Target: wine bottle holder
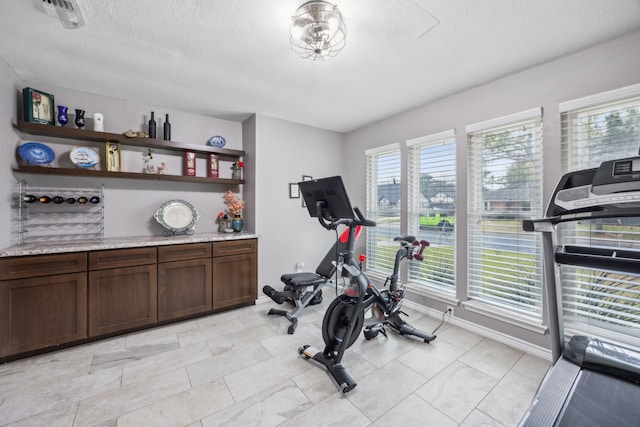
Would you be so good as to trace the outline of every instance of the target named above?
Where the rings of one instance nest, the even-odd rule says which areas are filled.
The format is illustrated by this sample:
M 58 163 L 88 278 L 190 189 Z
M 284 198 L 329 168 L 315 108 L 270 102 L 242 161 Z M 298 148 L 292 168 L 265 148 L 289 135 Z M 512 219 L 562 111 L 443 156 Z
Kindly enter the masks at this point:
M 30 187 L 24 182 L 19 182 L 14 193 L 16 212 L 14 216 L 14 229 L 17 235 L 17 241 L 19 245 L 36 242 L 63 242 L 84 240 L 95 241 L 104 241 L 104 188 L 72 188 Z

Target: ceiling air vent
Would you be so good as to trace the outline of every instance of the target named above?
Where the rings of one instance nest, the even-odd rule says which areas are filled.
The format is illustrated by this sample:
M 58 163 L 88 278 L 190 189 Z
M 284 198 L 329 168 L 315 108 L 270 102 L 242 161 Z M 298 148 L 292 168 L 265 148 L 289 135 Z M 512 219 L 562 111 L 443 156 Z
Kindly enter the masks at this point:
M 65 28 L 70 29 L 76 29 L 83 26 L 84 22 L 81 13 L 75 0 L 42 0 L 38 2 L 47 15 L 57 17 Z

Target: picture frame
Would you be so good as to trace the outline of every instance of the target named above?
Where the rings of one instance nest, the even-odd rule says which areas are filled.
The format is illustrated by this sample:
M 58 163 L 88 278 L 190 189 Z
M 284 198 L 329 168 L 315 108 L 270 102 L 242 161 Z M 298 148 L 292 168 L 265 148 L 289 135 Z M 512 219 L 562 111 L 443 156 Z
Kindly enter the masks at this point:
M 120 143 L 116 142 L 106 141 L 106 165 L 107 171 L 116 172 L 121 172 L 121 150 Z
M 24 120 L 28 122 L 52 125 L 55 125 L 55 107 L 54 96 L 50 94 L 28 87 L 23 89 L 23 98 Z
M 289 183 L 289 198 L 294 199 L 300 198 L 300 194 L 299 187 L 297 183 Z

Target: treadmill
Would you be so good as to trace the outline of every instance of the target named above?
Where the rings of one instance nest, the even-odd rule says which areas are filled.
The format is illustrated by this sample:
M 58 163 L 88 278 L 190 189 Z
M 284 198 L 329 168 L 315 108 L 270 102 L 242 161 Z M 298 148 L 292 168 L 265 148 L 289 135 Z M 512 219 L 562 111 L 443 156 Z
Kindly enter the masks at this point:
M 637 346 L 617 343 L 594 336 L 577 335 L 570 338 L 566 344 L 563 321 L 562 284 L 559 279 L 561 266 L 566 265 L 631 275 L 640 283 L 640 240 L 626 244 L 624 248 L 612 244 L 611 240 L 588 237 L 576 237 L 577 244 L 561 244 L 558 229 L 562 223 L 629 224 L 640 225 L 640 156 L 604 162 L 599 167 L 568 173 L 561 178 L 550 201 L 545 218 L 523 221 L 523 230 L 542 233 L 543 255 L 544 292 L 549 309 L 549 330 L 552 343 L 553 365 L 547 373 L 529 409 L 520 422 L 521 427 L 577 426 L 582 427 L 640 427 L 640 339 L 636 340 Z M 640 308 L 640 300 L 637 300 L 637 312 L 630 314 L 637 317 Z

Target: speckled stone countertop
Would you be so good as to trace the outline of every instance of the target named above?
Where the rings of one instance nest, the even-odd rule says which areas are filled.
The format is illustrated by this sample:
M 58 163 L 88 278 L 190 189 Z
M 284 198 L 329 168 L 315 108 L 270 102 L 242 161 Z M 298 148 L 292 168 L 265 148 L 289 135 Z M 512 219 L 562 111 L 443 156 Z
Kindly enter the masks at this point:
M 122 238 L 108 238 L 101 241 L 92 240 L 88 241 L 56 242 L 44 243 L 40 242 L 17 245 L 2 249 L 0 249 L 0 257 L 10 257 L 75 252 L 128 248 L 194 243 L 222 241 L 258 238 L 257 234 L 241 232 L 242 233 L 205 233 L 189 235 L 163 236 L 141 236 Z

